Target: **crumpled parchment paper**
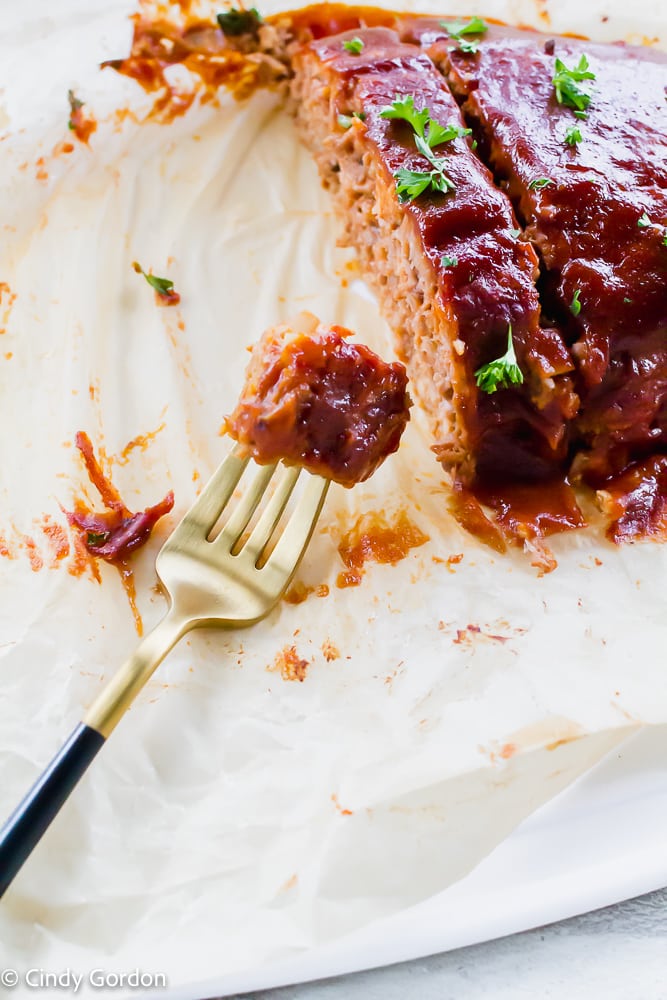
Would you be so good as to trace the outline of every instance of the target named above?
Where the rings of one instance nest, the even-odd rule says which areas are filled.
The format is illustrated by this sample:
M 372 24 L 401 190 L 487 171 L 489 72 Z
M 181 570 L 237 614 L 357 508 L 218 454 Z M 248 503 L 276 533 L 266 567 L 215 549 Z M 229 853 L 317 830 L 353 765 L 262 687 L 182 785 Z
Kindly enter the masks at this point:
M 663 677 L 667 549 L 652 544 L 615 549 L 590 530 L 554 541 L 560 568 L 541 579 L 521 555 L 498 556 L 463 534 L 447 513 L 443 479 L 415 415 L 400 451 L 371 481 L 349 493 L 335 486 L 298 578 L 307 585 L 329 584 L 330 595 L 280 607 L 253 630 L 191 634 L 162 665 L 0 905 L 0 962 L 18 968 L 160 970 L 173 987 L 242 970 L 327 940 L 428 897 L 463 877 L 524 818 L 642 724 L 667 721 L 667 689 Z M 159 545 L 229 448 L 219 429 L 239 390 L 249 346 L 267 326 L 305 309 L 355 329 L 360 339 L 390 355 L 390 335 L 355 276 L 351 253 L 336 248 L 331 206 L 275 95 L 259 94 L 241 108 L 225 97 L 164 127 L 113 113 L 129 106 L 141 120 L 150 104 L 135 85 L 96 65 L 129 49 L 131 3 L 113 0 L 93 8 L 79 0 L 11 6 L 0 28 L 4 88 L 0 98 L 2 201 L 0 356 L 0 567 L 0 809 L 8 814 L 138 638 L 116 570 L 101 565 L 102 583 L 71 573 L 72 555 L 58 559 L 44 522 L 61 523 L 75 493 L 96 499 L 72 442 L 78 429 L 89 432 L 129 505 L 138 510 L 174 488 L 177 508 L 135 560 L 139 608 L 148 629 L 167 608 L 155 585 L 153 559 Z M 431 539 L 396 566 L 369 566 L 359 588 L 338 589 L 340 534 L 364 511 L 383 512 L 390 521 L 402 508 Z M 552 6 L 553 26 L 606 38 L 660 34 L 658 18 L 620 4 L 535 4 L 496 1 L 473 11 L 543 27 Z M 91 142 L 67 152 L 67 89 L 72 87 L 100 122 Z M 173 280 L 183 299 L 178 308 L 157 309 L 150 289 L 130 266 L 133 260 Z M 309 665 L 304 683 L 286 682 L 270 668 L 281 649 L 293 645 Z M 77 995 L 101 995 L 85 982 Z M 447 13 L 472 10 L 452 3 Z

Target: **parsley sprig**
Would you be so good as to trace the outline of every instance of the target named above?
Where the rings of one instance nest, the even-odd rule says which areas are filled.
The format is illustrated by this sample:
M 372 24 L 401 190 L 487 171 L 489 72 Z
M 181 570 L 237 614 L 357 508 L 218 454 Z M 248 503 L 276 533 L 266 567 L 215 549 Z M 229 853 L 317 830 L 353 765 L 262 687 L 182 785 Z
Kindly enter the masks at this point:
M 582 305 L 580 299 L 581 289 L 577 288 L 574 292 L 572 300 L 570 304 L 569 308 L 571 312 L 575 317 L 579 315 L 581 311 Z
M 574 124 L 569 126 L 565 134 L 564 139 L 567 145 L 574 147 L 579 143 L 583 141 L 583 137 L 580 126 L 578 124 Z
M 249 9 L 237 8 L 232 7 L 228 10 L 217 15 L 217 19 L 219 26 L 225 35 L 232 37 L 236 37 L 245 34 L 254 34 L 263 22 L 263 20 L 257 8 L 253 7 Z
M 92 531 L 88 531 L 86 541 L 87 545 L 94 548 L 102 547 L 108 540 L 111 534 L 111 531 L 96 532 Z
M 155 290 L 157 294 L 165 298 L 170 298 L 174 293 L 174 282 L 170 279 L 159 277 L 151 273 L 146 273 L 138 262 L 134 261 L 132 265 L 135 271 L 143 276 L 150 286 Z
M 542 177 L 531 180 L 527 185 L 530 190 L 541 190 L 555 183 L 551 178 Z
M 364 123 L 366 116 L 364 112 L 353 112 L 352 115 L 339 114 L 337 120 L 339 126 L 345 130 L 349 129 L 354 123 L 356 119 Z
M 349 54 L 360 55 L 364 48 L 364 43 L 362 39 L 356 36 L 351 39 L 343 41 L 343 47 Z
M 498 388 L 506 388 L 513 384 L 523 384 L 524 378 L 517 361 L 513 343 L 511 323 L 508 327 L 507 352 L 502 356 L 481 367 L 474 373 L 476 384 L 480 389 L 488 394 L 496 392 Z
M 563 104 L 574 109 L 578 117 L 584 117 L 592 99 L 590 91 L 580 86 L 583 81 L 596 79 L 596 75 L 590 70 L 587 56 L 583 53 L 578 64 L 572 69 L 568 68 L 559 58 L 555 58 L 554 71 L 552 81 L 558 103 Z
M 479 44 L 478 40 L 467 39 L 463 36 L 480 35 L 485 34 L 488 30 L 488 26 L 484 20 L 478 16 L 474 16 L 466 22 L 460 20 L 454 21 L 441 21 L 440 26 L 446 30 L 449 37 L 457 41 L 459 50 L 466 54 L 473 54 L 477 53 Z
M 386 119 L 403 120 L 409 123 L 413 130 L 416 149 L 427 159 L 432 168 L 430 171 L 418 171 L 401 168 L 394 173 L 399 199 L 404 202 L 413 200 L 426 191 L 448 193 L 455 189 L 455 185 L 445 172 L 446 160 L 433 152 L 434 147 L 471 134 L 471 130 L 452 124 L 444 126 L 433 119 L 427 106 L 420 110 L 415 107 L 413 94 L 395 98 L 392 104 L 381 109 L 380 116 Z

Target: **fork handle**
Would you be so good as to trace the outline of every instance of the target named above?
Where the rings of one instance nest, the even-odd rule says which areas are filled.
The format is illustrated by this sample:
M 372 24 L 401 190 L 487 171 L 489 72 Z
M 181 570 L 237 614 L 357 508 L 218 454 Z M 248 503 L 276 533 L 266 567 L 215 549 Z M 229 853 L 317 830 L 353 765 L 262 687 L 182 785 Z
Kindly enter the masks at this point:
M 1 897 L 68 797 L 104 743 L 105 736 L 81 722 L 0 830 L 0 893 Z
M 89 710 L 84 721 L 80 723 L 0 830 L 0 899 L 67 799 L 135 697 L 169 651 L 188 629 L 190 623 L 169 613 L 144 640 L 102 691 Z

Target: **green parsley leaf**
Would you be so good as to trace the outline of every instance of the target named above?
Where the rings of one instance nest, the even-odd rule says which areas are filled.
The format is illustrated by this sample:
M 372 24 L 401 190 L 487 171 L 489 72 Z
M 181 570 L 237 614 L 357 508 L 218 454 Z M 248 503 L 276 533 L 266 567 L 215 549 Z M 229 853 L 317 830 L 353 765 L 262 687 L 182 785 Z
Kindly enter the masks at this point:
M 443 255 L 440 262 L 443 268 L 452 268 L 458 266 L 458 257 L 455 256 Z
M 76 129 L 76 125 L 73 119 L 74 114 L 84 106 L 84 102 L 76 97 L 72 89 L 69 89 L 67 94 L 70 107 L 70 117 L 68 121 L 68 127 L 71 131 Z
M 555 183 L 552 179 L 548 178 L 536 178 L 528 183 L 528 188 L 532 190 L 540 190 L 546 187 Z
M 464 138 L 473 133 L 471 129 L 462 127 L 452 124 L 445 126 L 441 125 L 429 117 L 428 126 L 428 132 L 425 138 L 430 150 L 434 147 L 453 140 L 457 138 Z
M 574 116 L 579 119 L 584 120 L 588 119 L 587 118 L 587 113 L 584 111 L 575 110 L 574 112 Z
M 396 189 L 400 201 L 404 202 L 413 200 L 430 188 L 434 172 L 412 171 L 402 168 L 394 173 L 396 181 Z
M 570 125 L 566 131 L 564 139 L 567 144 L 571 146 L 575 146 L 583 140 L 583 137 L 581 131 L 580 126 L 576 125 Z
M 626 304 L 632 304 L 633 300 L 631 298 L 625 297 L 624 296 L 623 302 Z
M 429 190 L 446 194 L 454 190 L 454 185 L 450 178 L 440 169 L 435 169 L 431 171 L 414 171 L 402 168 L 393 173 L 397 183 L 396 188 L 399 200 L 403 202 L 415 200 L 420 195 Z
M 522 384 L 524 380 L 523 374 L 518 365 L 514 349 L 512 335 L 512 328 L 510 323 L 508 330 L 507 351 L 503 356 L 481 367 L 474 373 L 477 386 L 488 394 L 492 394 L 499 388 L 507 387 L 513 384 Z
M 144 271 L 139 264 L 135 261 L 132 266 L 136 272 L 142 274 L 148 283 L 159 295 L 167 297 L 171 295 L 174 287 L 173 281 L 169 279 L 159 277 Z
M 645 210 L 638 220 L 637 224 L 639 228 L 646 228 L 652 226 L 651 220 Z
M 573 69 L 569 69 L 559 58 L 555 58 L 555 70 L 552 80 L 557 100 L 560 104 L 564 104 L 580 112 L 585 112 L 590 105 L 592 94 L 578 85 L 583 81 L 596 79 L 595 74 L 589 70 L 588 58 L 583 53 L 578 64 Z
M 479 50 L 479 42 L 476 40 L 467 40 L 462 38 L 458 40 L 457 49 L 465 54 L 476 54 Z
M 663 245 L 667 247 L 667 229 L 666 229 L 663 235 L 663 241 L 662 239 Z
M 401 201 L 413 200 L 428 190 L 447 194 L 455 189 L 455 185 L 445 172 L 446 160 L 442 157 L 437 157 L 433 152 L 433 147 L 471 134 L 471 130 L 452 124 L 444 126 L 432 119 L 428 108 L 424 107 L 421 111 L 417 111 L 412 94 L 394 98 L 392 104 L 381 109 L 380 115 L 386 119 L 405 120 L 412 126 L 416 148 L 427 160 L 433 169 L 429 171 L 418 171 L 402 168 L 393 174 L 397 182 L 397 192 Z
M 343 47 L 349 54 L 359 55 L 362 51 L 364 47 L 364 43 L 362 39 L 355 36 L 354 38 L 343 41 Z
M 459 20 L 450 22 L 440 21 L 440 26 L 446 30 L 449 37 L 459 39 L 463 36 L 468 35 L 479 35 L 484 34 L 488 31 L 488 26 L 484 20 L 478 16 L 474 16 L 467 22 Z
M 581 307 L 580 296 L 581 290 L 576 288 L 571 302 L 569 308 L 571 312 L 575 317 L 579 315 L 581 311 Z
M 224 34 L 230 37 L 234 37 L 246 34 L 256 33 L 258 27 L 263 23 L 263 19 L 255 7 L 249 9 L 237 8 L 232 7 L 227 11 L 218 14 L 217 19 L 218 23 Z
M 110 532 L 107 531 L 99 533 L 91 531 L 87 532 L 86 544 L 94 548 L 99 548 L 107 542 L 110 536 Z
M 521 234 L 521 229 L 510 229 L 510 234 L 514 239 L 518 239 Z
M 411 125 L 416 135 L 423 137 L 425 128 L 430 119 L 430 113 L 426 107 L 419 111 L 415 108 L 414 99 L 413 95 L 406 95 L 404 96 L 395 98 L 390 106 L 383 107 L 380 112 L 381 117 L 387 119 L 405 120 Z
M 365 113 L 361 112 L 354 112 L 351 116 L 340 114 L 338 116 L 338 123 L 340 127 L 346 130 L 352 126 L 355 120 L 365 121 Z

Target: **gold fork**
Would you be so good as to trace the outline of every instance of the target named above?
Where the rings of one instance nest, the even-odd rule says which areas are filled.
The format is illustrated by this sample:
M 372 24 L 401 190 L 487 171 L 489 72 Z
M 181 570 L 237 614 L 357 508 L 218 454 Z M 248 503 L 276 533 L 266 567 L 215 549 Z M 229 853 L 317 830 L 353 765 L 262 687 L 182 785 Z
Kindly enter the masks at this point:
M 214 626 L 233 628 L 249 626 L 264 618 L 283 595 L 306 549 L 326 497 L 329 481 L 311 474 L 292 513 L 280 532 L 276 530 L 300 475 L 300 469 L 286 467 L 251 532 L 244 535 L 278 466 L 259 466 L 252 482 L 216 536 L 212 535 L 249 462 L 236 448 L 222 463 L 197 500 L 160 550 L 156 563 L 157 575 L 170 603 L 167 614 L 108 683 L 72 734 L 0 831 L 0 898 L 133 700 L 174 645 L 192 628 Z

